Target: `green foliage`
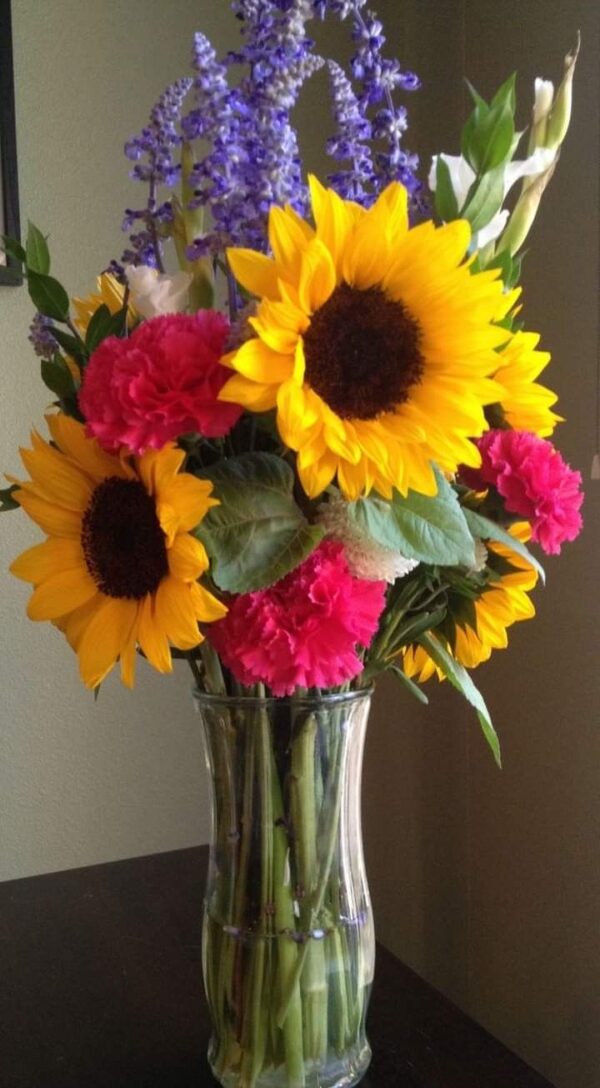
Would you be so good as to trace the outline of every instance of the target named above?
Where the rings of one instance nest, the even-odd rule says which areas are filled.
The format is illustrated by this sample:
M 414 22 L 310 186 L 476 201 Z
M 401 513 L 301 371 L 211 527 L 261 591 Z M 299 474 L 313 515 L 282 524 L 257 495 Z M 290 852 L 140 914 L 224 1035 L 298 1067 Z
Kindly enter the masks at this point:
M 348 512 L 350 518 L 375 541 L 404 555 L 405 557 L 440 566 L 472 565 L 475 561 L 474 542 L 456 493 L 440 471 L 436 469 L 438 491 L 436 496 L 430 497 L 409 491 L 406 498 L 395 492 L 391 501 L 372 496 L 359 499 L 349 505 Z
M 37 272 L 33 270 L 28 270 L 28 287 L 31 300 L 38 311 L 45 316 L 60 322 L 66 322 L 69 317 L 69 299 L 67 293 L 59 282 L 51 276 Z
M 52 329 L 52 335 L 57 342 L 63 349 L 80 367 L 84 366 L 88 358 L 88 354 L 83 340 L 69 333 L 58 327 L 54 326 Z
M 437 157 L 436 170 L 436 182 L 435 201 L 436 211 L 438 215 L 443 221 L 448 222 L 458 218 L 460 210 L 457 201 L 452 184 L 449 167 L 441 155 Z
M 495 522 L 464 506 L 463 511 L 468 525 L 473 535 L 484 540 L 494 540 L 506 545 L 532 565 L 540 576 L 545 583 L 545 570 L 537 559 L 522 542 L 513 536 Z
M 41 374 L 44 384 L 57 396 L 61 399 L 72 397 L 76 394 L 76 389 L 73 377 L 65 360 L 59 353 L 56 353 L 52 360 L 43 359 L 41 363 Z
M 510 156 L 513 148 L 515 135 L 514 117 L 515 111 L 515 78 L 513 74 L 497 92 L 489 106 L 469 84 L 470 91 L 475 103 L 475 107 L 463 130 L 461 144 L 462 154 L 479 177 L 505 162 Z
M 293 569 L 311 553 L 323 537 L 323 529 L 308 523 L 293 497 L 294 474 L 287 463 L 275 455 L 264 453 L 249 453 L 219 463 L 209 470 L 202 470 L 202 477 L 211 480 L 221 505 L 211 508 L 197 529 L 197 536 L 204 544 L 213 562 L 213 579 L 222 590 L 239 593 L 257 590 L 273 583 Z
M 22 264 L 26 263 L 26 255 L 24 247 L 15 239 L 5 235 L 2 235 L 2 248 L 6 254 Z
M 44 275 L 48 275 L 50 268 L 50 258 L 49 251 L 46 239 L 39 229 L 29 220 L 26 242 L 25 253 L 25 261 L 28 271 L 33 271 Z
M 418 640 L 438 667 L 449 681 L 467 700 L 474 707 L 485 738 L 491 749 L 497 764 L 501 768 L 501 759 L 499 739 L 493 726 L 490 715 L 482 695 L 474 684 L 469 674 L 463 666 L 457 662 L 441 641 L 432 634 L 425 633 Z
M 122 336 L 126 330 L 126 323 L 127 307 L 123 308 L 113 315 L 107 305 L 103 304 L 94 312 L 88 326 L 85 339 L 87 353 L 92 354 L 102 341 L 110 336 Z
M 8 487 L 0 490 L 0 512 L 3 512 L 20 508 L 19 507 L 19 503 L 12 497 L 14 492 L 18 489 L 18 485 L 12 485 Z
M 474 182 L 469 191 L 461 216 L 465 218 L 470 222 L 472 230 L 476 232 L 485 227 L 502 207 L 504 196 L 504 166 L 500 165 L 484 174 Z
M 401 668 L 395 664 L 391 664 L 388 669 L 408 690 L 421 704 L 428 705 L 429 700 L 425 693 L 420 686 L 407 676 Z

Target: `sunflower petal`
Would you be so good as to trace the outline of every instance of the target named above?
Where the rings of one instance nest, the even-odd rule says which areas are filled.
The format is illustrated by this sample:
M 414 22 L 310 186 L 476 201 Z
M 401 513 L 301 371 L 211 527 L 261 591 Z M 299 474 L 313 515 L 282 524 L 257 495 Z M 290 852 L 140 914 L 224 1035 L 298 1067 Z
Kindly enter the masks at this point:
M 167 552 L 169 567 L 171 574 L 185 582 L 194 582 L 208 569 L 209 563 L 205 549 L 199 540 L 186 533 L 176 537 L 172 545 Z
M 74 569 L 63 571 L 47 579 L 35 588 L 27 606 L 27 614 L 30 619 L 38 621 L 49 620 L 65 615 L 83 604 L 98 593 L 98 587 L 85 568 L 82 566 Z
M 82 567 L 84 562 L 80 541 L 72 538 L 51 538 L 30 548 L 24 552 L 14 560 L 9 569 L 14 576 L 30 583 L 39 584 L 60 573 Z
M 78 647 L 78 654 L 81 678 L 88 688 L 96 688 L 111 670 L 131 637 L 131 633 L 137 617 L 138 605 L 136 601 L 120 598 L 102 597 L 97 610 L 93 614 L 81 635 Z

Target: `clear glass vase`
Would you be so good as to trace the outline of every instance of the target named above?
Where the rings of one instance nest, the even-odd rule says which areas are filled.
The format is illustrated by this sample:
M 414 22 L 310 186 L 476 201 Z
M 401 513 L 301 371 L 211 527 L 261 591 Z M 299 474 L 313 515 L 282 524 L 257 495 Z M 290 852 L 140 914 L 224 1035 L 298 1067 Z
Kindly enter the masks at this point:
M 336 696 L 271 699 L 218 696 L 195 693 L 195 701 L 203 721 L 208 766 L 212 785 L 212 832 L 203 929 L 203 971 L 213 1028 L 208 1057 L 215 1077 L 226 1088 L 341 1088 L 359 1083 L 372 1056 L 365 1034 L 365 1017 L 374 971 L 374 930 L 362 848 L 360 808 L 362 757 L 371 691 L 361 691 Z

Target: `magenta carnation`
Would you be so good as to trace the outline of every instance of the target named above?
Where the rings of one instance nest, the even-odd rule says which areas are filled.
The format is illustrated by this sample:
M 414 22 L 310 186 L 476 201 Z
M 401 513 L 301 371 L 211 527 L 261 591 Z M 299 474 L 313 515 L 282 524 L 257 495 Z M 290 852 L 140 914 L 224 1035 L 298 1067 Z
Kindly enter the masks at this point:
M 361 673 L 362 664 L 356 652 L 357 644 L 368 646 L 376 630 L 385 601 L 386 583 L 355 578 L 350 573 L 341 544 L 326 540 L 296 569 L 268 588 L 239 596 L 231 600 L 226 618 L 207 627 L 206 633 L 225 664 L 242 684 L 266 683 L 276 697 L 292 694 L 298 686 L 327 688 L 341 684 Z
M 166 443 L 188 432 L 198 432 L 207 437 L 218 437 L 227 433 L 238 419 L 243 409 L 236 405 L 219 402 L 218 394 L 230 373 L 220 362 L 229 328 L 226 318 L 216 311 L 204 310 L 192 315 L 179 313 L 160 316 L 144 322 L 126 339 L 110 337 L 103 341 L 92 355 L 85 372 L 79 400 L 89 436 L 95 437 L 106 450 L 113 451 L 123 445 L 139 455 L 149 448 L 161 449 Z
M 580 509 L 583 499 L 581 489 L 581 474 L 568 466 L 552 443 L 526 431 L 508 430 L 490 430 L 477 443 L 482 456 L 482 465 L 478 470 L 464 469 L 460 474 L 468 486 L 480 490 L 492 485 L 504 500 L 506 511 L 525 517 L 532 525 L 532 538 L 549 554 L 560 553 L 562 543 L 576 538 L 582 527 Z

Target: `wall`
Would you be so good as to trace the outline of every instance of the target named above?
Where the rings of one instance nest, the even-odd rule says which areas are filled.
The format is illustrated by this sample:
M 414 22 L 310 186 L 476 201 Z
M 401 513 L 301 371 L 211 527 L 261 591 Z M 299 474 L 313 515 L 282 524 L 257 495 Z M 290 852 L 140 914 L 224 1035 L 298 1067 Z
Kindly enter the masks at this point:
M 482 94 L 489 96 L 512 69 L 518 69 L 520 101 L 526 104 L 535 75 L 558 78 L 563 57 L 580 26 L 584 42 L 576 79 L 574 122 L 555 177 L 547 192 L 524 268 L 526 326 L 542 332 L 543 344 L 553 352 L 549 384 L 557 389 L 566 420 L 556 436 L 565 457 L 586 476 L 585 532 L 558 560 L 547 560 L 548 586 L 536 592 L 537 619 L 512 630 L 509 648 L 476 673 L 502 738 L 504 771 L 497 772 L 473 720 L 454 692 L 429 686 L 430 708 L 405 705 L 404 716 L 398 712 L 399 694 L 391 684 L 380 690 L 367 750 L 365 792 L 367 848 L 380 938 L 560 1088 L 592 1088 L 600 1082 L 600 866 L 597 859 L 600 810 L 600 703 L 598 579 L 600 484 L 588 481 L 594 442 L 594 378 L 598 346 L 598 43 L 600 9 L 584 0 L 468 0 L 462 3 L 387 3 L 387 11 L 403 40 L 402 57 L 422 74 L 425 85 L 409 114 L 422 149 L 456 149 L 461 104 L 455 95 L 462 68 Z
M 181 663 L 173 677 L 158 677 L 142 665 L 137 692 L 129 695 L 113 677 L 103 687 L 98 703 L 80 686 L 75 658 L 49 624 L 32 624 L 23 614 L 29 589 L 5 573 L 11 559 L 38 539 L 37 529 L 22 514 L 3 514 L 0 524 L 1 607 L 0 642 L 0 879 L 181 847 L 205 840 L 208 832 L 206 785 L 198 726 L 190 705 L 188 676 Z M 128 166 L 121 149 L 125 139 L 144 125 L 151 106 L 168 82 L 187 72 L 193 31 L 202 24 L 222 49 L 226 45 L 222 27 L 229 17 L 225 6 L 194 0 L 44 0 L 13 0 L 18 149 L 22 215 L 49 232 L 54 268 L 72 294 L 85 294 L 93 287 L 95 275 L 124 247 L 120 227 L 122 209 L 140 200 L 143 190 L 128 179 Z M 26 341 L 32 310 L 25 288 L 0 288 L 0 353 L 3 381 L 0 403 L 0 465 L 4 471 L 19 471 L 18 445 L 27 443 L 30 424 L 40 427 L 50 398 L 39 379 L 37 362 Z

